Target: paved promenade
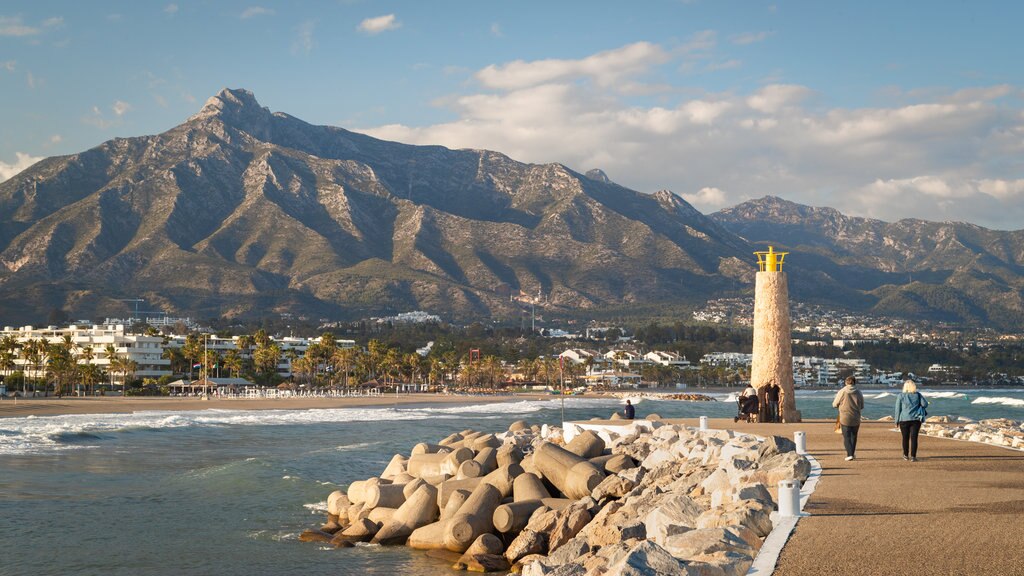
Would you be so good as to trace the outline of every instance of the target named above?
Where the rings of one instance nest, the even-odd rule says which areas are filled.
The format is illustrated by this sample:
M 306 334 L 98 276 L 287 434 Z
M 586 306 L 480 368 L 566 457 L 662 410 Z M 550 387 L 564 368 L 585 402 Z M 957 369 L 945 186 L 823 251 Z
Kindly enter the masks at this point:
M 892 423 L 867 423 L 861 427 L 856 461 L 846 462 L 841 436 L 832 432 L 833 423 L 820 421 L 795 425 L 745 425 L 717 419 L 710 426 L 789 436 L 797 429 L 806 431 L 808 451 L 819 460 L 823 474 L 805 510 L 812 515 L 801 520 L 780 556 L 775 576 L 887 574 L 891 575 L 1024 575 L 1024 453 L 979 444 L 921 436 L 917 463 L 902 461 L 899 433 L 892 431 Z

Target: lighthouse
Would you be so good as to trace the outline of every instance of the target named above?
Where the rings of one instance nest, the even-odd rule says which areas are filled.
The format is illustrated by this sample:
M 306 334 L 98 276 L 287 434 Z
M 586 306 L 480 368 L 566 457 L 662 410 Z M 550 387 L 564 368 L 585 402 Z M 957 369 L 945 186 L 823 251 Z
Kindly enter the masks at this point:
M 780 406 L 783 422 L 800 422 L 800 412 L 796 410 L 792 361 L 792 350 L 787 277 L 782 270 L 786 252 L 775 252 L 774 247 L 770 246 L 767 252 L 755 252 L 759 268 L 755 281 L 755 296 L 751 383 L 759 394 L 762 421 L 766 413 L 765 391 L 767 386 L 777 382 L 782 391 Z

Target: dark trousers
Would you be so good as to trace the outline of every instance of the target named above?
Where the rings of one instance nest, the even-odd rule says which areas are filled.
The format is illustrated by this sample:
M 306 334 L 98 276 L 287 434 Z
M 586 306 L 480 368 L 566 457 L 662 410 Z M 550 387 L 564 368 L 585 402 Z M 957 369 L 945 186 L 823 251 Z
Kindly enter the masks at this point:
M 778 422 L 781 420 L 779 416 L 779 402 L 775 401 L 769 400 L 767 404 L 768 404 L 768 422 Z
M 916 457 L 918 445 L 918 439 L 919 433 L 922 423 L 920 420 L 913 420 L 909 421 L 902 421 L 898 423 L 902 436 L 902 448 L 904 456 Z
M 844 444 L 847 456 L 855 456 L 855 455 L 859 426 L 851 426 L 841 425 Z

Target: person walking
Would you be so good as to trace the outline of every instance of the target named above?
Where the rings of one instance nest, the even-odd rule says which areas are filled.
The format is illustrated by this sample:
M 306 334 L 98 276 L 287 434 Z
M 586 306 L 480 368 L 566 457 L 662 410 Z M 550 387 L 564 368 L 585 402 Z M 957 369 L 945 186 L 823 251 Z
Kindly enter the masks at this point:
M 903 457 L 904 460 L 917 461 L 918 438 L 921 426 L 927 415 L 926 409 L 929 404 L 922 394 L 917 391 L 916 383 L 908 378 L 904 383 L 902 391 L 896 398 L 894 419 L 897 423 L 901 432 Z
M 850 376 L 845 379 L 845 386 L 837 392 L 832 404 L 838 410 L 844 445 L 847 454 L 845 461 L 854 461 L 858 434 L 861 421 L 861 415 L 864 405 L 863 395 L 856 387 L 856 377 Z
M 628 398 L 625 403 L 624 412 L 624 418 L 628 420 L 633 420 L 635 417 L 635 407 L 631 403 L 631 402 Z

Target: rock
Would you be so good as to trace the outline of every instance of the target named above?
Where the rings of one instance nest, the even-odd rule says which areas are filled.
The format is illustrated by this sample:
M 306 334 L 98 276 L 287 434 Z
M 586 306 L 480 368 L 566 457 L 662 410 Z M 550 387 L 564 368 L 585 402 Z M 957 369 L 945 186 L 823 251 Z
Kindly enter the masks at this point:
M 350 542 L 369 542 L 381 527 L 377 523 L 364 518 L 355 522 L 344 530 L 334 536 L 333 540 L 346 540 Z
M 730 530 L 724 527 L 691 530 L 670 536 L 663 542 L 663 547 L 675 557 L 684 560 L 692 559 L 697 556 L 721 551 L 741 553 L 752 558 L 757 552 L 747 542 Z
M 591 551 L 591 548 L 585 538 L 579 537 L 571 539 L 548 554 L 548 558 L 543 561 L 546 565 L 553 567 L 558 566 L 572 562 Z
M 548 544 L 548 553 L 551 553 L 576 536 L 592 519 L 591 515 L 585 507 L 575 504 L 560 513 L 556 522 L 549 533 Z
M 451 567 L 457 570 L 463 570 L 482 573 L 493 572 L 507 572 L 510 568 L 510 564 L 503 556 L 490 554 L 475 554 L 473 555 L 465 554 Z
M 578 536 L 584 537 L 592 548 L 613 545 L 632 538 L 639 539 L 647 538 L 645 525 L 636 518 L 620 512 L 623 507 L 622 501 L 614 501 L 605 506 L 594 518 L 590 523 L 581 530 Z
M 715 553 L 696 556 L 688 568 L 699 566 L 701 571 L 693 572 L 693 574 L 723 576 L 745 576 L 748 572 L 753 561 L 751 557 L 741 553 L 728 551 L 720 551 Z
M 662 419 L 662 418 L 659 414 L 655 413 L 650 413 L 652 414 L 647 415 L 645 419 L 649 421 L 655 422 L 663 420 Z
M 890 415 L 888 415 L 882 417 L 878 419 L 878 421 L 885 422 L 892 422 L 894 421 L 894 417 Z
M 759 446 L 757 452 L 758 460 L 789 452 L 795 452 L 796 448 L 795 442 L 788 438 L 780 436 L 768 436 Z
M 689 497 L 683 494 L 676 494 L 663 500 L 661 504 L 649 512 L 644 519 L 646 537 L 663 546 L 667 538 L 692 530 L 697 525 L 697 520 L 705 510 L 698 505 Z
M 298 537 L 299 541 L 306 542 L 320 542 L 329 543 L 332 539 L 333 535 L 321 530 L 313 529 L 306 529 Z
M 771 508 L 775 508 L 775 502 L 773 498 L 765 485 L 760 483 L 754 483 L 741 486 L 735 491 L 736 500 L 756 500 Z
M 636 483 L 626 478 L 619 475 L 610 475 L 605 478 L 591 493 L 592 498 L 599 501 L 605 498 L 622 498 L 636 487 Z
M 757 536 L 762 538 L 771 532 L 772 524 L 770 517 L 771 508 L 763 508 L 763 504 L 755 500 L 743 500 L 736 502 L 723 504 L 720 508 L 713 508 L 705 512 L 698 517 L 696 527 L 701 529 L 705 528 L 726 527 L 734 525 L 742 525 L 752 530 Z
M 547 537 L 544 533 L 533 530 L 528 527 L 521 532 L 507 547 L 504 555 L 507 560 L 513 564 L 529 555 L 544 554 L 547 550 Z
M 662 547 L 646 539 L 632 547 L 623 557 L 613 564 L 609 565 L 606 574 L 620 576 L 676 576 L 681 573 L 685 573 L 683 564 Z
M 751 471 L 746 478 L 746 482 L 758 482 L 770 487 L 776 487 L 781 480 L 797 480 L 804 483 L 810 473 L 810 465 L 806 458 L 793 452 L 781 453 L 760 462 L 757 470 Z

